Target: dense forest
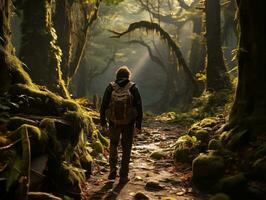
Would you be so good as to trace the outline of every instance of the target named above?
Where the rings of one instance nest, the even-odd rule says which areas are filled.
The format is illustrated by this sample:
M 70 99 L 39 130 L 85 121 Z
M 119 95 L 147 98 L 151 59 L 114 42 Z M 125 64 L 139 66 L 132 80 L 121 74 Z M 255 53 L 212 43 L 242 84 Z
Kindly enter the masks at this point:
M 189 199 L 202 200 L 266 200 L 266 65 L 264 60 L 266 41 L 266 17 L 263 0 L 252 1 L 246 0 L 0 0 L 0 200 L 84 200 L 91 199 L 182 200 Z M 117 68 L 127 65 L 132 73 L 130 80 L 135 89 L 133 95 L 132 88 L 128 89 L 133 97 L 133 108 L 135 100 L 134 94 L 139 91 L 141 98 L 138 105 L 144 107 L 137 110 L 141 114 L 132 133 L 133 147 L 123 145 L 130 135 L 122 136 L 121 145 L 118 149 L 120 163 L 123 169 L 126 149 L 130 147 L 129 180 L 122 182 L 120 168 L 120 182 L 110 179 L 112 153 L 114 150 L 112 120 L 108 121 L 109 126 L 105 125 L 105 115 L 103 111 L 108 89 L 119 80 Z M 114 93 L 118 91 L 114 86 L 109 102 L 114 102 Z

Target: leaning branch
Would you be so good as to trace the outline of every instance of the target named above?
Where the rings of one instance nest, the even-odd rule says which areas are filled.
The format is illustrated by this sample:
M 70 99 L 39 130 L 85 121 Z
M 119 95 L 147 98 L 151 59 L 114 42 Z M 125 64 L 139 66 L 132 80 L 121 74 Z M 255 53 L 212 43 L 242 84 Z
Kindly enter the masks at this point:
M 173 51 L 177 58 L 180 66 L 183 68 L 185 74 L 195 90 L 194 92 L 197 93 L 197 85 L 196 81 L 193 76 L 191 71 L 190 71 L 181 51 L 181 50 L 173 40 L 169 34 L 158 24 L 153 22 L 145 21 L 141 21 L 137 22 L 130 24 L 127 30 L 123 32 L 117 32 L 112 30 L 108 30 L 111 32 L 116 35 L 110 37 L 115 38 L 119 38 L 137 29 L 144 29 L 148 31 L 154 31 L 158 33 L 162 39 L 166 41 L 171 50 Z
M 166 72 L 167 66 L 163 63 L 161 59 L 153 54 L 150 46 L 143 41 L 139 40 L 132 40 L 127 43 L 134 44 L 139 44 L 147 48 L 149 55 L 152 61 L 156 63 Z

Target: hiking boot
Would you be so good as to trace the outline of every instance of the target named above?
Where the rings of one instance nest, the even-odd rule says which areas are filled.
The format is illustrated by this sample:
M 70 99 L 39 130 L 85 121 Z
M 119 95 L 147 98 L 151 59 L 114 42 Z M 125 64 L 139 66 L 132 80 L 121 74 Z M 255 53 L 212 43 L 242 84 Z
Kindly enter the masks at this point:
M 121 176 L 119 182 L 119 184 L 124 184 L 130 181 L 129 177 L 127 176 Z
M 114 180 L 115 179 L 117 175 L 116 171 L 111 171 L 108 177 L 109 180 Z

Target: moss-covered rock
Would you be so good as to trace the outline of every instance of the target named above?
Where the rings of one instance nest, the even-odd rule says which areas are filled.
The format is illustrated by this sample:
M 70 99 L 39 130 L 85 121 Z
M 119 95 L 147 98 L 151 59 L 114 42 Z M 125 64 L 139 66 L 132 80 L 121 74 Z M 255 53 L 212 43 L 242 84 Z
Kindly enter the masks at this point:
M 266 180 L 266 157 L 262 157 L 264 158 L 257 159 L 254 163 L 252 167 L 257 178 L 261 180 Z
M 208 150 L 220 150 L 222 148 L 222 144 L 220 140 L 215 139 L 211 139 L 213 140 L 210 140 L 208 146 Z
M 175 162 L 190 162 L 192 161 L 194 157 L 197 152 L 196 145 L 196 139 L 188 135 L 184 135 L 180 137 L 179 138 L 176 143 L 176 147 L 174 153 L 174 158 Z
M 224 192 L 224 193 L 233 195 L 234 193 L 243 192 L 247 187 L 247 180 L 245 176 L 241 173 L 239 173 L 239 174 L 227 177 L 225 177 L 220 180 L 219 181 L 215 187 L 215 191 L 216 190 L 220 192 Z
M 150 198 L 145 194 L 141 192 L 137 192 L 134 197 L 135 200 L 149 200 Z
M 250 140 L 249 135 L 249 131 L 245 129 L 233 129 L 229 131 L 225 131 L 220 135 L 220 139 L 225 146 L 230 149 L 232 149 L 244 143 L 245 143 Z
M 205 144 L 208 144 L 210 137 L 209 132 L 207 130 L 203 129 L 198 129 L 200 130 L 195 130 L 190 133 L 190 135 L 195 136 L 197 139 L 198 140 Z
M 225 172 L 225 166 L 224 161 L 222 157 L 210 154 L 201 154 L 196 158 L 194 159 L 192 164 L 193 178 L 194 183 L 202 187 L 208 186 L 211 184 L 215 183 L 219 178 L 223 177 L 223 176 Z
M 159 160 L 165 157 L 166 156 L 164 152 L 160 151 L 155 151 L 153 152 L 152 152 L 150 156 L 152 159 Z
M 210 200 L 230 200 L 230 197 L 227 195 L 223 193 L 218 193 L 216 194 L 209 199 Z

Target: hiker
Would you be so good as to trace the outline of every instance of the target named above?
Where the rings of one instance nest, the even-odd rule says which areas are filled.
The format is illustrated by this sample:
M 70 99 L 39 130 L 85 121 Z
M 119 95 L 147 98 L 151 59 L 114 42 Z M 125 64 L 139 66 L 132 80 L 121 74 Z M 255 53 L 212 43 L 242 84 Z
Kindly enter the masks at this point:
M 120 178 L 119 183 L 125 183 L 129 181 L 128 173 L 129 171 L 129 165 L 132 146 L 134 135 L 141 134 L 141 126 L 143 114 L 142 111 L 142 102 L 140 94 L 136 84 L 130 81 L 131 72 L 127 66 L 121 66 L 116 72 L 116 80 L 108 85 L 105 91 L 102 102 L 100 112 L 100 120 L 103 132 L 107 133 L 107 120 L 109 125 L 110 143 L 110 154 L 109 159 L 110 169 L 110 173 L 108 177 L 109 180 L 114 180 L 117 175 L 117 166 L 118 154 L 117 150 L 121 135 L 122 157 L 120 172 Z

